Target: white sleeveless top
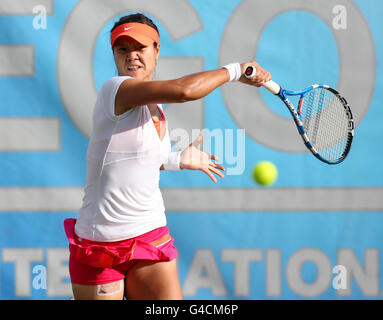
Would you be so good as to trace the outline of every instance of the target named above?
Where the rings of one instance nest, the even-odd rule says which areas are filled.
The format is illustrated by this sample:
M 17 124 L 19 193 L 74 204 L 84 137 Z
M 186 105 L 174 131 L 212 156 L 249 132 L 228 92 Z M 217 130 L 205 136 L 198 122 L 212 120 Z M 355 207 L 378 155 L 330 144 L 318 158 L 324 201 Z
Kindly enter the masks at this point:
M 134 237 L 166 225 L 165 207 L 159 185 L 160 166 L 167 161 L 171 152 L 171 148 L 167 125 L 165 137 L 161 141 L 155 127 L 148 106 L 135 107 L 118 116 L 114 112 L 115 96 L 121 83 L 131 77 L 123 77 L 119 76 L 108 80 L 103 86 L 98 96 L 93 115 L 93 130 L 87 152 L 87 177 L 82 206 L 79 211 L 75 231 L 79 237 L 96 241 L 118 241 Z

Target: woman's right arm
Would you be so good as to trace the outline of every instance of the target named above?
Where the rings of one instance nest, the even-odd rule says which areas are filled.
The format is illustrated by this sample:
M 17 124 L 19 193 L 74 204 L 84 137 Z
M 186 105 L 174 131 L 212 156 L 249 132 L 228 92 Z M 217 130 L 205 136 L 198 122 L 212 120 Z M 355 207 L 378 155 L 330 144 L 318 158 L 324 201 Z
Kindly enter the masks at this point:
M 170 103 L 178 103 L 201 99 L 229 80 L 229 73 L 225 68 L 197 73 L 185 76 L 174 80 L 160 81 L 145 81 L 132 78 L 126 80 L 122 82 L 117 92 L 115 100 L 115 114 L 119 115 L 134 107 L 155 103 L 159 103 L 163 104 Z M 259 83 L 268 79 L 264 74 L 269 74 L 254 61 L 247 63 L 241 65 L 242 75 L 247 66 L 254 65 L 257 69 L 257 75 L 252 79 L 248 79 L 242 76 L 241 81 L 253 85 L 259 85 Z

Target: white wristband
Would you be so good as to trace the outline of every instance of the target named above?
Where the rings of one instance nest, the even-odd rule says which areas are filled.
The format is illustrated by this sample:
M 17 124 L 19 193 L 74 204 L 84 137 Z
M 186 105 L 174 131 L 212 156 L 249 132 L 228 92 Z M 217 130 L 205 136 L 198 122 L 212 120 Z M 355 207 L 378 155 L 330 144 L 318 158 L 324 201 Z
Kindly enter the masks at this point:
M 229 81 L 238 81 L 240 78 L 242 74 L 241 67 L 240 63 L 231 63 L 229 64 L 224 66 L 221 68 L 226 68 L 229 73 L 230 77 Z
M 170 152 L 168 158 L 167 162 L 163 164 L 164 168 L 164 170 L 178 171 L 182 170 L 180 167 L 180 159 L 181 151 L 177 152 Z

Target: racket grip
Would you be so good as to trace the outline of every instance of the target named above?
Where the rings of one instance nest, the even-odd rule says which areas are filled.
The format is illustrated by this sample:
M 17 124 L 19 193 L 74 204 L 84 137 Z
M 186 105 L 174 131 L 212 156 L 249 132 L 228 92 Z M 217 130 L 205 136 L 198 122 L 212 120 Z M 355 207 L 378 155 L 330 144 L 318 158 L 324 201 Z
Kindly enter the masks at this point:
M 276 95 L 278 95 L 279 94 L 281 89 L 280 85 L 275 82 L 271 80 L 269 81 L 264 83 L 263 86 L 265 88 L 272 93 Z M 244 75 L 248 78 L 250 79 L 254 77 L 256 73 L 256 69 L 254 66 L 250 66 L 246 68 L 245 73 Z

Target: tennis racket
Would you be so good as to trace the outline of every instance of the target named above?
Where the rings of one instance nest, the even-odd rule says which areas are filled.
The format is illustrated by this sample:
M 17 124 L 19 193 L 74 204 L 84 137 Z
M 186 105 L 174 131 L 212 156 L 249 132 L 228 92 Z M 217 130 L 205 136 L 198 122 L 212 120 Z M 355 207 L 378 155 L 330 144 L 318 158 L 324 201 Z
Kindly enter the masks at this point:
M 318 159 L 328 164 L 337 164 L 342 162 L 347 156 L 350 150 L 354 133 L 354 123 L 351 110 L 346 100 L 335 90 L 327 85 L 312 85 L 300 91 L 291 91 L 285 90 L 277 83 L 273 81 L 268 81 L 262 85 L 269 91 L 280 98 L 287 107 L 292 116 L 305 145 L 312 153 Z M 245 72 L 246 78 L 253 78 L 256 72 L 256 68 L 250 65 Z M 289 100 L 288 100 L 288 96 L 296 96 L 300 99 L 296 109 Z

